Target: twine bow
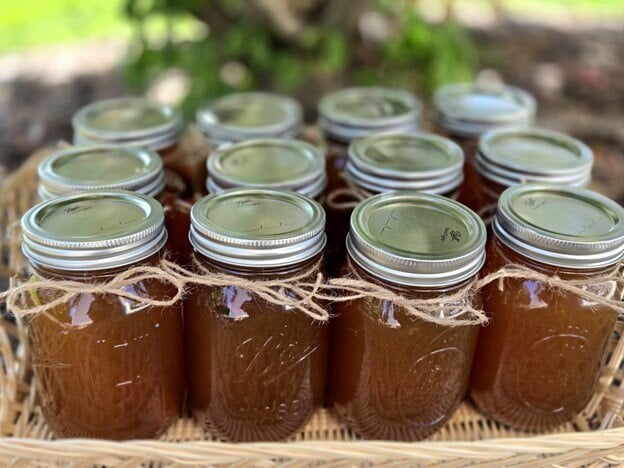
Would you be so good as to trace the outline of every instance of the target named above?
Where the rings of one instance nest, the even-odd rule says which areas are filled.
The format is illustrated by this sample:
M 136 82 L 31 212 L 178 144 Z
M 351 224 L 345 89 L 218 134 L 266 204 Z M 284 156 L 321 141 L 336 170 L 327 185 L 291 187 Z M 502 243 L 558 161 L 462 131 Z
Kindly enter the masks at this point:
M 186 269 L 175 263 L 165 260 L 162 265 L 167 272 L 178 277 L 187 284 L 193 284 L 211 287 L 225 287 L 234 285 L 246 290 L 272 304 L 289 307 L 304 313 L 315 320 L 325 321 L 329 319 L 328 308 L 316 302 L 325 298 L 320 296 L 319 292 L 323 284 L 323 275 L 319 270 L 321 264 L 320 260 L 303 272 L 280 279 L 250 279 L 211 270 L 205 267 L 198 259 L 193 259 L 194 266 L 198 273 Z M 316 278 L 311 283 L 304 281 L 312 277 Z

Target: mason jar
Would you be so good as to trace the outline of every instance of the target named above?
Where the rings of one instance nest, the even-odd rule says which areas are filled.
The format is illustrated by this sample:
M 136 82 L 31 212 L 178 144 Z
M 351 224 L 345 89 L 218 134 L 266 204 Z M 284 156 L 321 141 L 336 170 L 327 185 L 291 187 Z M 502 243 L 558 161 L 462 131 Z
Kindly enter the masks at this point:
M 502 269 L 523 267 L 527 272 L 543 275 L 500 279 L 483 289 L 484 308 L 491 321 L 481 332 L 474 363 L 471 387 L 471 398 L 487 416 L 507 425 L 524 430 L 546 430 L 569 421 L 586 406 L 596 391 L 607 345 L 617 318 L 614 310 L 590 297 L 582 296 L 586 291 L 605 298 L 618 294 L 616 283 L 603 278 L 615 275 L 624 251 L 624 209 L 605 197 L 585 189 L 548 185 L 525 184 L 507 189 L 500 197 L 497 212 L 492 225 L 493 236 L 489 243 L 484 274 L 493 273 Z M 579 289 L 580 295 L 556 284 L 570 281 Z M 546 280 L 553 277 L 554 284 Z
M 208 173 L 207 188 L 209 193 L 220 193 L 227 189 L 239 187 L 256 188 L 269 188 L 291 190 L 312 198 L 319 200 L 323 194 L 327 183 L 325 168 L 325 155 L 317 148 L 300 140 L 266 139 L 255 139 L 223 146 L 212 153 L 208 160 Z
M 491 219 L 495 212 L 499 196 L 506 188 L 522 183 L 543 183 L 582 187 L 588 185 L 591 180 L 591 173 L 593 162 L 593 154 L 591 149 L 580 141 L 562 133 L 538 129 L 503 129 L 486 132 L 479 141 L 479 151 L 476 158 L 477 184 L 469 190 L 463 191 L 459 201 L 473 209 L 485 219 Z
M 417 440 L 427 437 L 441 427 L 451 416 L 463 398 L 468 386 L 471 365 L 480 327 L 478 322 L 456 325 L 452 319 L 470 319 L 462 312 L 467 307 L 480 309 L 481 295 L 467 287 L 479 272 L 485 257 L 486 230 L 482 221 L 471 211 L 453 200 L 440 196 L 414 192 L 374 195 L 357 206 L 351 217 L 351 227 L 347 240 L 348 260 L 343 271 L 346 277 L 365 281 L 406 299 L 439 299 L 440 303 L 430 320 L 413 315 L 404 307 L 386 298 L 371 294 L 345 302 L 336 302 L 331 325 L 329 392 L 334 409 L 350 428 L 367 438 L 389 440 Z M 443 318 L 448 323 L 435 323 Z
M 360 138 L 351 142 L 348 149 L 348 156 L 344 171 L 345 180 L 362 194 L 374 194 L 395 191 L 416 191 L 451 197 L 455 197 L 462 182 L 464 157 L 461 148 L 450 140 L 436 135 L 423 133 L 383 133 Z M 345 241 L 349 228 L 349 217 L 353 209 L 339 204 L 341 197 L 328 193 L 329 198 L 326 203 L 329 264 L 338 267 L 330 271 L 334 277 L 337 273 L 345 258 Z
M 153 438 L 163 433 L 178 416 L 185 385 L 183 369 L 183 319 L 181 302 L 168 306 L 157 306 L 110 293 L 76 292 L 69 300 L 27 318 L 36 386 L 43 416 L 56 437 L 119 439 Z M 106 282 L 132 267 L 156 267 L 167 238 L 162 207 L 152 197 L 123 191 L 105 191 L 90 193 L 66 194 L 41 203 L 28 211 L 22 218 L 23 250 L 33 273 L 33 280 L 71 281 L 89 287 L 95 283 Z M 174 286 L 154 278 L 142 278 L 135 283 L 124 290 L 143 299 L 164 301 L 176 295 Z M 27 300 L 33 306 L 47 305 L 63 294 L 51 287 L 47 289 L 33 289 Z
M 461 146 L 465 156 L 464 181 L 460 194 L 460 198 L 470 198 L 472 192 L 478 184 L 475 159 L 479 137 L 488 130 L 504 128 L 524 128 L 532 126 L 535 118 L 536 106 L 535 99 L 527 92 L 515 87 L 503 85 L 489 86 L 477 83 L 456 83 L 440 87 L 433 96 L 433 103 L 437 132 L 450 138 Z
M 293 436 L 306 422 L 323 401 L 326 377 L 327 341 L 327 324 L 288 303 L 299 300 L 285 284 L 289 282 L 314 282 L 322 267 L 325 216 L 322 207 L 317 202 L 293 192 L 263 189 L 234 189 L 204 197 L 193 206 L 190 237 L 197 256 L 196 274 L 209 280 L 219 274 L 222 280 L 214 286 L 201 285 L 191 291 L 185 302 L 186 352 L 188 365 L 190 406 L 200 423 L 226 440 L 241 441 L 281 440 Z M 271 300 L 253 289 L 253 282 L 273 282 Z

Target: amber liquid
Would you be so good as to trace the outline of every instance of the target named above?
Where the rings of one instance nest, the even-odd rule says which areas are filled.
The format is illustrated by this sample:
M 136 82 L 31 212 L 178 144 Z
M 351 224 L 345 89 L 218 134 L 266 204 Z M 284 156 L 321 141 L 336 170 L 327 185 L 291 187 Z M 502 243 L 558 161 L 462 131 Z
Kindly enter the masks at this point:
M 336 316 L 331 323 L 331 352 L 329 380 L 330 397 L 336 411 L 353 430 L 370 439 L 400 440 L 409 441 L 425 438 L 441 427 L 453 413 L 463 398 L 468 386 L 470 370 L 480 326 L 447 327 L 420 320 L 409 315 L 402 309 L 388 302 L 370 298 L 364 298 L 344 303 L 336 303 L 334 309 Z M 346 270 L 347 274 L 357 273 L 362 279 L 375 282 L 409 297 L 433 297 L 453 290 L 421 290 L 416 288 L 398 287 L 376 280 L 355 265 Z M 480 297 L 476 296 L 473 301 L 477 307 L 480 303 Z
M 485 288 L 483 294 L 485 309 L 492 321 L 481 331 L 474 364 L 471 386 L 471 397 L 485 414 L 502 423 L 525 430 L 542 431 L 569 421 L 586 406 L 595 391 L 604 359 L 606 347 L 616 321 L 615 311 L 565 292 L 554 290 L 535 280 L 505 279 L 502 292 L 496 283 Z M 607 274 L 608 270 L 580 272 L 559 269 L 534 262 L 520 256 L 500 243 L 496 238 L 488 246 L 487 261 L 484 273 L 492 272 L 511 263 L 517 263 L 549 275 L 556 274 L 565 279 L 589 279 L 598 274 Z M 607 295 L 608 287 L 592 287 L 591 292 Z
M 461 147 L 463 151 L 465 160 L 463 169 L 464 179 L 459 191 L 458 197 L 458 201 L 463 204 L 476 211 L 481 206 L 479 190 L 479 175 L 476 166 L 476 159 L 479 137 L 462 136 L 451 132 L 447 129 L 436 126 L 435 132 L 453 141 Z
M 167 246 L 167 251 L 170 259 L 181 265 L 186 266 L 190 265 L 192 257 L 192 247 L 188 237 L 191 224 L 190 211 L 190 205 L 188 208 L 179 203 L 180 199 L 177 195 L 170 192 L 163 192 L 158 199 L 165 209 L 165 225 L 168 233 Z M 191 205 L 196 201 L 196 197 L 186 200 L 186 204 Z
M 338 210 L 325 205 L 326 217 L 326 224 L 327 244 L 325 252 L 327 263 L 327 272 L 330 277 L 334 277 L 338 276 L 346 254 L 345 240 L 349 229 L 351 210 Z M 338 189 L 348 187 L 341 175 L 344 171 L 345 166 L 348 159 L 348 144 L 344 144 L 330 139 L 327 143 L 327 152 L 326 167 L 328 182 L 325 194 L 329 194 Z
M 207 429 L 215 432 L 222 438 L 233 441 L 264 441 L 285 439 L 295 434 L 322 403 L 326 376 L 327 342 L 327 325 L 312 319 L 302 312 L 272 304 L 237 286 L 222 287 L 201 287 L 191 293 L 185 303 L 187 357 L 191 406 L 195 415 Z M 253 279 L 286 278 L 304 271 L 313 264 L 309 262 L 285 269 L 256 271 L 232 270 L 203 259 L 204 266 L 214 271 L 243 276 Z
M 204 152 L 184 153 L 181 152 L 181 145 L 177 144 L 172 146 L 158 151 L 163 160 L 164 167 L 172 171 L 182 178 L 187 188 L 181 195 L 182 199 L 187 199 L 195 195 L 203 195 L 207 193 L 206 187 L 207 173 L 207 160 L 210 150 Z
M 170 307 L 146 306 L 117 296 L 82 293 L 75 296 L 67 303 L 32 317 L 29 321 L 29 332 L 38 393 L 43 415 L 53 433 L 58 437 L 82 437 L 112 439 L 130 439 L 153 438 L 164 432 L 178 416 L 184 389 L 183 356 L 183 324 L 182 307 L 180 303 Z M 171 286 L 152 280 L 144 280 L 126 290 L 142 297 L 163 300 L 176 294 Z M 103 280 L 116 272 L 74 274 L 59 271 L 37 270 L 43 277 L 81 281 Z M 31 300 L 44 304 L 55 298 L 56 293 L 41 291 L 32 295 Z
M 483 220 L 491 220 L 496 212 L 498 200 L 503 191 L 508 187 L 500 185 L 477 173 L 473 180 L 469 182 L 464 181 L 458 201 L 467 206 L 477 213 Z

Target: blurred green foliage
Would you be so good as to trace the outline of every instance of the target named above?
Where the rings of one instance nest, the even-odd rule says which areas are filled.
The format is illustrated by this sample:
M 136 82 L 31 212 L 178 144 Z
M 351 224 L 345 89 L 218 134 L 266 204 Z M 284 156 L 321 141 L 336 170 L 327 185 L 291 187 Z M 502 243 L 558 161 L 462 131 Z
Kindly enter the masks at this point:
M 132 89 L 141 91 L 165 72 L 175 69 L 187 76 L 191 87 L 182 107 L 189 116 L 204 101 L 228 92 L 253 89 L 262 89 L 301 94 L 319 83 L 395 85 L 427 93 L 446 82 L 471 79 L 476 63 L 476 53 L 470 40 L 460 26 L 449 21 L 438 24 L 427 23 L 418 14 L 413 0 L 369 0 L 351 2 L 352 10 L 326 12 L 331 6 L 331 0 L 321 0 L 309 11 L 298 11 L 299 29 L 294 33 L 276 23 L 276 17 L 268 17 L 252 7 L 253 2 L 240 0 L 126 0 L 126 13 L 135 26 L 136 36 L 124 71 Z M 383 37 L 370 40 L 359 26 L 360 14 L 368 14 L 381 29 Z

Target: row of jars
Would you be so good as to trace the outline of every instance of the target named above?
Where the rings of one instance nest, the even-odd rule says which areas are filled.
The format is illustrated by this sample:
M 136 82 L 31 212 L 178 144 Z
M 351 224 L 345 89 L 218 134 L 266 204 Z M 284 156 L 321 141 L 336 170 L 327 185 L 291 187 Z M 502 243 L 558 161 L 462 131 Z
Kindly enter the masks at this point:
M 474 210 L 485 219 L 491 219 L 499 196 L 505 188 L 523 182 L 538 182 L 585 187 L 590 182 L 593 159 L 591 150 L 582 142 L 558 132 L 530 128 L 535 112 L 535 100 L 523 90 L 505 86 L 487 89 L 470 83 L 443 87 L 434 97 L 438 134 L 418 133 L 422 105 L 415 97 L 405 91 L 383 88 L 350 88 L 327 95 L 319 104 L 319 124 L 326 138 L 322 148 L 293 138 L 302 133 L 301 107 L 290 98 L 262 93 L 241 93 L 220 98 L 198 112 L 197 124 L 209 147 L 204 151 L 187 154 L 176 150 L 182 126 L 179 115 L 171 108 L 139 99 L 125 99 L 99 102 L 83 108 L 73 119 L 74 141 L 80 147 L 56 154 L 40 167 L 41 195 L 44 199 L 66 192 L 102 188 L 123 188 L 156 196 L 168 206 L 167 226 L 171 234 L 172 248 L 182 262 L 188 261 L 191 248 L 185 237 L 190 220 L 174 201 L 192 194 L 217 193 L 231 187 L 267 187 L 293 190 L 321 201 L 327 211 L 330 273 L 333 277 L 345 254 L 343 240 L 348 230 L 348 220 L 351 209 L 344 199 L 355 194 L 357 199 L 393 190 L 414 190 L 453 197 Z M 165 167 L 178 173 L 186 183 L 181 187 L 165 183 L 161 158 L 151 149 L 159 151 Z M 118 145 L 125 147 L 122 155 Z
M 473 211 L 450 198 L 410 191 L 374 195 L 354 209 L 345 243 L 348 254 L 340 275 L 372 283 L 405 299 L 454 298 L 429 319 L 412 316 L 399 302 L 372 293 L 346 302 L 320 302 L 332 319 L 319 321 L 286 302 L 275 301 L 254 293 L 249 281 L 277 280 L 279 294 L 289 296 L 284 281 L 313 281 L 326 251 L 325 215 L 320 203 L 294 192 L 269 189 L 231 189 L 202 198 L 192 206 L 189 238 L 197 257 L 193 269 L 200 278 L 225 277 L 229 281 L 189 287 L 184 300 L 168 306 L 158 304 L 176 296 L 173 284 L 148 276 L 123 286 L 129 295 L 84 291 L 29 318 L 34 370 L 43 414 L 53 432 L 60 437 L 145 438 L 160 435 L 178 416 L 185 391 L 190 409 L 207 430 L 233 441 L 280 440 L 294 435 L 324 401 L 357 433 L 373 439 L 416 440 L 432 434 L 451 416 L 467 392 L 483 413 L 499 422 L 527 430 L 544 430 L 571 420 L 592 399 L 616 319 L 616 311 L 599 301 L 577 295 L 539 278 L 508 278 L 470 294 L 456 295 L 478 276 L 519 264 L 534 272 L 584 284 L 598 297 L 614 297 L 613 284 L 596 280 L 615 272 L 624 253 L 624 208 L 590 190 L 552 185 L 525 184 L 507 189 L 500 198 L 487 248 L 485 224 Z M 23 250 L 37 279 L 105 283 L 130 268 L 157 266 L 167 241 L 163 206 L 152 197 L 126 191 L 68 193 L 35 206 L 22 217 Z M 440 323 L 440 319 L 461 319 L 466 308 L 483 309 L 490 319 L 488 325 Z M 52 303 L 60 292 L 39 287 L 26 299 L 36 306 Z
M 447 136 L 417 133 L 421 104 L 406 92 L 379 88 L 348 89 L 325 97 L 319 106 L 320 124 L 327 138 L 325 150 L 291 138 L 301 133 L 301 110 L 291 99 L 256 93 L 224 97 L 199 112 L 197 123 L 212 150 L 206 166 L 206 154 L 181 154 L 176 147 L 182 124 L 174 110 L 141 100 L 115 100 L 86 107 L 73 118 L 77 147 L 51 156 L 39 167 L 40 193 L 46 207 L 24 218 L 24 251 L 40 275 L 83 280 L 104 279 L 133 264 L 155 261 L 165 242 L 183 264 L 195 250 L 205 270 L 245 277 L 292 277 L 324 255 L 332 276 L 348 274 L 374 281 L 405 296 L 428 297 L 452 292 L 477 275 L 484 261 L 485 230 L 473 212 L 441 195 L 455 197 L 488 218 L 503 188 L 523 181 L 583 185 L 589 180 L 592 152 L 580 142 L 562 134 L 529 128 L 536 107 L 530 95 L 510 87 L 486 90 L 473 85 L 453 85 L 436 94 L 437 121 Z M 414 439 L 427 436 L 450 416 L 466 391 L 472 366 L 472 398 L 492 418 L 525 429 L 542 429 L 564 422 L 581 409 L 593 391 L 615 314 L 608 309 L 590 315 L 597 305 L 533 281 L 508 280 L 505 295 L 486 287 L 486 310 L 491 317 L 509 315 L 506 320 L 493 318 L 489 327 L 445 327 L 415 319 L 392 303 L 371 298 L 335 305 L 330 326 L 265 302 L 238 286 L 206 288 L 187 297 L 183 313 L 175 307 L 163 310 L 122 299 L 81 295 L 56 313 L 35 317 L 30 326 L 44 414 L 57 434 L 113 438 L 151 437 L 163 430 L 175 415 L 185 380 L 180 362 L 185 361 L 191 405 L 206 426 L 229 440 L 281 439 L 295 432 L 322 400 L 328 374 L 328 400 L 355 430 L 371 438 Z M 536 271 L 589 279 L 614 269 L 622 250 L 619 206 L 589 192 L 539 186 L 537 191 L 509 203 L 509 216 L 501 208 L 495 221 L 486 271 L 511 263 L 525 263 Z M 166 230 L 157 222 L 143 234 L 124 230 L 159 211 L 152 199 L 139 196 L 66 195 L 54 202 L 53 198 L 68 192 L 125 189 L 157 197 L 165 209 Z M 397 189 L 404 192 L 370 198 L 355 209 L 349 226 L 350 209 L 329 201 L 342 188 L 368 196 Z M 179 208 L 178 199 L 206 189 L 215 194 L 197 203 L 190 214 Z M 149 297 L 170 297 L 174 292 L 156 281 L 133 289 Z M 190 191 L 167 183 L 162 165 L 180 174 Z M 303 195 L 263 192 L 258 187 L 293 190 Z M 325 204 L 328 244 L 323 233 L 324 213 L 309 197 Z M 543 226 L 523 212 L 534 206 Z M 539 364 L 544 354 L 565 361 Z M 330 329 L 329 374 L 325 370 Z M 92 350 L 75 354 L 80 344 Z M 472 364 L 478 333 L 477 363 Z M 289 226 L 306 232 L 280 231 Z M 479 308 L 480 295 L 470 299 Z M 107 323 L 98 330 L 99 316 Z

